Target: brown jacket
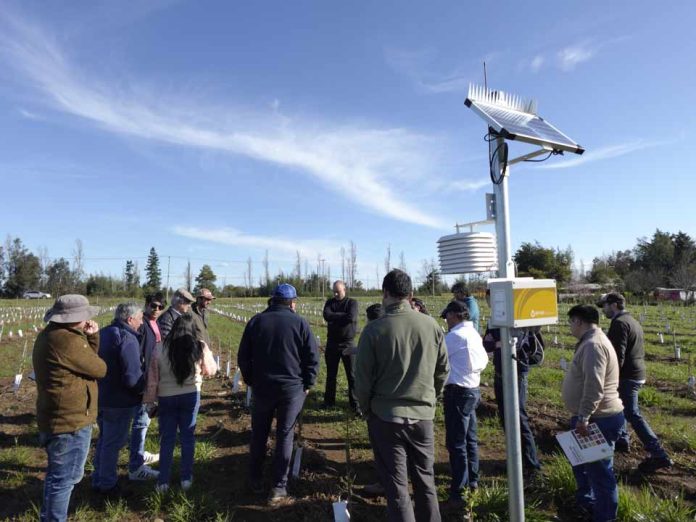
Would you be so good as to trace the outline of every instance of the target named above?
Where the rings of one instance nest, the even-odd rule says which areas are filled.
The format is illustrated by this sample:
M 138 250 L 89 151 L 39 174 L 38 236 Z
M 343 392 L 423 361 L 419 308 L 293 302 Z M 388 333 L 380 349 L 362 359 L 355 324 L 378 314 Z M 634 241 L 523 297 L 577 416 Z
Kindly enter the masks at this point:
M 98 397 L 97 379 L 106 376 L 106 363 L 97 355 L 99 342 L 99 333 L 88 336 L 81 331 L 60 323 L 50 323 L 37 337 L 32 355 L 37 387 L 37 419 L 39 431 L 56 434 L 74 432 L 96 421 Z

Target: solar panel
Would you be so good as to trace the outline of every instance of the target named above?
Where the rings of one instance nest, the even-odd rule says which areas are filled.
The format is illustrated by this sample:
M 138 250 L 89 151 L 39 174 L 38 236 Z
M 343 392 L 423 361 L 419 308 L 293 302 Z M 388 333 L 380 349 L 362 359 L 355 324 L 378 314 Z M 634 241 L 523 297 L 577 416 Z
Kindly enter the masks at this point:
M 469 91 L 469 95 L 465 101 L 465 105 L 479 114 L 497 134 L 506 139 L 520 141 L 539 145 L 554 150 L 558 150 L 582 154 L 584 149 L 555 127 L 536 114 L 536 104 L 532 102 L 524 102 L 519 98 L 500 91 L 492 91 L 480 87 L 472 86 Z

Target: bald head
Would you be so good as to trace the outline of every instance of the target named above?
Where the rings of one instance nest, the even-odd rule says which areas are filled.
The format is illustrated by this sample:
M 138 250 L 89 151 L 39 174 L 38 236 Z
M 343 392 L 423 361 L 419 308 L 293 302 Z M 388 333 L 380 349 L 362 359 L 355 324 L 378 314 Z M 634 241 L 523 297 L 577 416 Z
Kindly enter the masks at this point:
M 333 291 L 334 295 L 337 299 L 342 300 L 346 295 L 346 287 L 345 283 L 341 280 L 338 280 L 334 282 L 333 287 Z

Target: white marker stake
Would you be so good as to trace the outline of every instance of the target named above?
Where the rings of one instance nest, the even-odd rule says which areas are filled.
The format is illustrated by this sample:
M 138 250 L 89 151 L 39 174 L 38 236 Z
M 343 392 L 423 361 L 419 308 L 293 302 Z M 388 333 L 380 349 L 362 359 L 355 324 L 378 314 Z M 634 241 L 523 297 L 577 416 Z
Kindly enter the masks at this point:
M 23 331 L 20 329 L 19 328 L 18 332 L 17 332 L 19 337 L 22 338 L 23 336 Z
M 229 380 L 231 369 L 231 361 L 228 360 L 226 366 L 226 378 L 228 378 Z
M 693 393 L 696 388 L 696 378 L 695 376 L 691 376 L 688 378 L 687 385 L 687 386 L 692 393 Z
M 245 404 L 247 408 L 250 408 L 252 397 L 252 388 L 249 386 L 248 385 L 247 390 L 246 399 Z
M 680 345 L 675 345 L 674 349 L 675 357 L 676 360 L 680 360 L 681 358 L 681 349 Z
M 216 365 L 219 370 L 220 367 L 220 355 L 217 355 L 216 358 Z
M 294 478 L 298 478 L 300 473 L 301 459 L 303 450 L 303 446 L 299 446 L 295 449 L 295 453 L 292 465 L 292 471 L 291 476 Z
M 347 506 L 347 501 L 343 501 L 339 500 L 339 501 L 333 503 L 333 510 L 334 518 L 335 522 L 348 522 L 350 519 L 350 515 Z
M 660 344 L 664 344 L 664 338 L 662 333 L 660 333 L 662 332 L 658 333 Z
M 565 358 L 561 358 L 559 362 L 560 366 L 560 367 L 563 371 L 567 371 L 568 367 L 568 364 L 566 359 Z
M 232 392 L 235 393 L 239 392 L 240 385 L 240 381 L 241 373 L 239 368 L 237 368 L 233 379 L 233 383 Z
M 15 375 L 13 385 L 13 390 L 15 393 L 19 390 L 23 375 L 21 373 Z

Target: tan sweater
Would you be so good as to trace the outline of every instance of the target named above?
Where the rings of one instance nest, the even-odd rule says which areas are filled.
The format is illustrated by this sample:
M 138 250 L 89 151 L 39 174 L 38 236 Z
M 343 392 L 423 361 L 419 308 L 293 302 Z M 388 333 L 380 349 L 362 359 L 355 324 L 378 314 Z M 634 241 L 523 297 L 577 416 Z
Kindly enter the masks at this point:
M 161 349 L 158 345 L 154 351 L 148 370 L 147 387 L 143 399 L 144 404 L 156 402 L 157 397 L 167 397 L 200 391 L 203 377 L 215 375 L 217 371 L 217 366 L 209 347 L 204 343 L 202 358 L 196 363 L 194 372 L 179 386 L 172 370 L 166 347 Z
M 598 328 L 592 328 L 582 336 L 578 344 L 572 361 L 563 381 L 562 394 L 566 408 L 574 415 L 586 417 L 594 416 L 599 417 L 606 417 L 623 411 L 623 405 L 618 395 L 619 369 L 616 353 L 611 343 L 604 333 Z

